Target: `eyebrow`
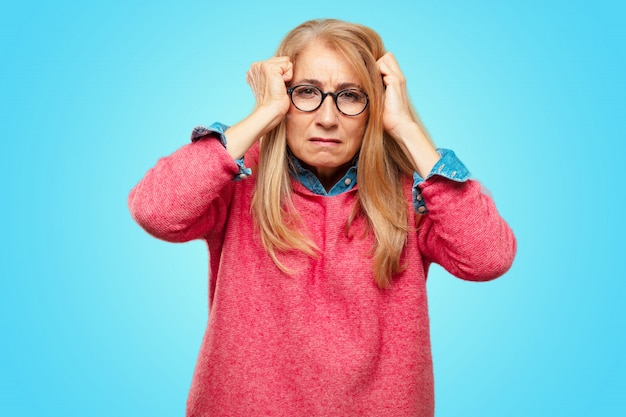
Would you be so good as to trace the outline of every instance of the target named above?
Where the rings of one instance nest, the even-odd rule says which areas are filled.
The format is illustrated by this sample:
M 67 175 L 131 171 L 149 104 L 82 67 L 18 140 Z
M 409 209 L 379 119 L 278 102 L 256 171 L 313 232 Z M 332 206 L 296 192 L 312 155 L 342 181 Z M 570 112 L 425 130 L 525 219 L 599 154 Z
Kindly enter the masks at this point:
M 359 85 L 355 83 L 344 82 L 336 86 L 336 91 L 338 91 L 349 88 L 354 88 L 361 89 L 363 88 Z M 292 85 L 307 84 L 313 85 L 317 87 L 322 88 L 322 84 L 319 80 L 313 79 L 304 79 L 297 82 Z

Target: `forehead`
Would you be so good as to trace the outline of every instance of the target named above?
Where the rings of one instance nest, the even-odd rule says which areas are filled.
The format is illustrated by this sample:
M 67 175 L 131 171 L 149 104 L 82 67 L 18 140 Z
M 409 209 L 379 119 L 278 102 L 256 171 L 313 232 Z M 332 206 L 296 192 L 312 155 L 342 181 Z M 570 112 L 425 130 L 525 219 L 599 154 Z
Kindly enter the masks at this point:
M 346 58 L 338 52 L 324 44 L 319 42 L 314 42 L 300 52 L 294 65 L 294 73 L 293 82 L 298 83 L 305 80 L 310 83 L 319 84 L 320 87 L 325 87 L 330 88 L 348 84 L 360 85 L 360 81 L 356 71 Z

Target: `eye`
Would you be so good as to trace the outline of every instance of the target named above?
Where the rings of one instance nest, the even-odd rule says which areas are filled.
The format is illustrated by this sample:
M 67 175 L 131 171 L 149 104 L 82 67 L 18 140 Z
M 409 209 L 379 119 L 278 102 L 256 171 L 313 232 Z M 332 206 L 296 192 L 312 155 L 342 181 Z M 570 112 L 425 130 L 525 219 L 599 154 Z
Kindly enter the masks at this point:
M 365 101 L 366 97 L 365 93 L 355 89 L 347 89 L 349 90 L 344 90 L 339 93 L 339 98 L 344 101 L 348 103 L 361 103 Z
M 320 96 L 320 93 L 318 89 L 312 86 L 299 86 L 294 89 L 293 93 L 297 98 L 304 99 L 309 99 L 316 98 Z

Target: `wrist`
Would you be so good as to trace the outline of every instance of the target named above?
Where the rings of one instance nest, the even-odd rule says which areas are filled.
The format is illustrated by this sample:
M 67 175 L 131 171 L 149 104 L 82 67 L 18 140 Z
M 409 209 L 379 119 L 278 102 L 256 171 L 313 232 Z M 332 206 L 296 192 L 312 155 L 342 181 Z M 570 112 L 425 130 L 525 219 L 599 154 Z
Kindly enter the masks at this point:
M 286 109 L 285 109 L 282 103 L 268 104 L 257 106 L 249 117 L 252 120 L 259 130 L 259 138 L 266 134 L 280 123 L 284 118 L 288 109 L 288 105 Z
M 395 140 L 401 144 L 405 144 L 412 141 L 419 140 L 423 138 L 429 141 L 419 124 L 412 120 L 396 124 L 393 128 L 388 130 L 388 132 Z
M 234 160 L 241 158 L 250 147 L 264 135 L 281 122 L 284 117 L 284 114 L 269 106 L 258 106 L 250 115 L 240 122 L 229 128 L 224 134 L 227 140 L 227 150 Z
M 440 157 L 434 145 L 420 124 L 414 121 L 400 124 L 389 134 L 394 138 L 405 151 L 407 156 L 412 163 L 416 172 L 424 178 L 428 175 L 433 167 Z

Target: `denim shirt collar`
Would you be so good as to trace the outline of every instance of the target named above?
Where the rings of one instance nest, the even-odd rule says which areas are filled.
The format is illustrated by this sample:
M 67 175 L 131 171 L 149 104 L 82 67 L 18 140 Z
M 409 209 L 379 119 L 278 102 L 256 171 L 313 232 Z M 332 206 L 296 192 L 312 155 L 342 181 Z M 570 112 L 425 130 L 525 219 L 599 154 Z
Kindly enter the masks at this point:
M 294 156 L 292 152 L 289 149 L 287 150 L 290 163 L 290 171 L 291 175 L 310 191 L 318 195 L 327 196 L 334 196 L 350 190 L 354 187 L 357 181 L 357 158 L 354 158 L 354 163 L 348 170 L 344 176 L 335 183 L 331 189 L 328 192 L 321 183 L 315 174 L 303 166 L 300 160 Z

